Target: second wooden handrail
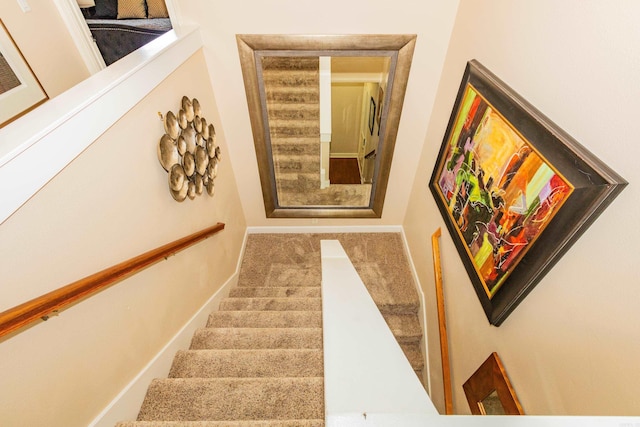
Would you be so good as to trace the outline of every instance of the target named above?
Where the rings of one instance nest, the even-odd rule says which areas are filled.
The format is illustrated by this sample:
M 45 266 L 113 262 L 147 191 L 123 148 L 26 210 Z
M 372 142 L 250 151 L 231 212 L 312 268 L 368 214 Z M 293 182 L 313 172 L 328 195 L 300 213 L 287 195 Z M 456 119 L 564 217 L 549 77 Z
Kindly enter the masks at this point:
M 0 337 L 8 334 L 33 322 L 46 317 L 52 313 L 65 307 L 81 299 L 85 298 L 114 283 L 136 273 L 144 268 L 178 252 L 224 229 L 225 223 L 218 223 L 213 226 L 167 244 L 91 275 L 0 313 Z
M 451 381 L 451 376 L 449 356 L 449 349 L 446 324 L 446 319 L 443 286 L 439 240 L 438 240 L 441 235 L 441 230 L 439 227 L 432 236 L 432 246 L 434 269 L 436 292 L 436 300 L 439 328 L 441 356 L 442 361 L 443 385 L 445 408 L 445 414 L 449 415 L 453 414 L 453 403 Z

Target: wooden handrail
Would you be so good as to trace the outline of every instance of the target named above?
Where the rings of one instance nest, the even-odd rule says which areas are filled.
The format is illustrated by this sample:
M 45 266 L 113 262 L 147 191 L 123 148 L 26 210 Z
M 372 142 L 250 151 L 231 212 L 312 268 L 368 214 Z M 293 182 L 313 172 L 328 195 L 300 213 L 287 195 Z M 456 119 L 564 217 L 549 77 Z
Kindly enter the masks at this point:
M 51 314 L 79 300 L 87 297 L 120 280 L 132 275 L 149 266 L 182 250 L 224 229 L 225 223 L 218 223 L 213 226 L 157 248 L 103 270 L 0 313 L 0 338 L 41 318 L 45 319 Z
M 439 240 L 438 240 L 441 235 L 441 230 L 439 227 L 432 236 L 432 247 L 436 293 L 436 299 L 439 329 L 443 379 L 443 385 L 445 408 L 445 415 L 453 415 L 453 403 L 451 381 L 451 376 L 449 356 L 449 349 L 447 333 L 443 286 Z

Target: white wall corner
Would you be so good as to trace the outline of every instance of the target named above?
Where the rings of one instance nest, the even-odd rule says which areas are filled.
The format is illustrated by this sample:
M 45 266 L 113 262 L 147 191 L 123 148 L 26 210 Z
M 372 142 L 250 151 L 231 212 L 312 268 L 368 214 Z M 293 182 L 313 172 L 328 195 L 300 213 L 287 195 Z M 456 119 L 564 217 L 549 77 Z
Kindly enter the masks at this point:
M 80 2 L 76 0 L 53 0 L 58 9 L 61 17 L 65 23 L 74 42 L 90 74 L 94 74 L 100 71 L 106 67 L 104 60 L 97 46 L 94 41 L 89 29 L 79 7 Z

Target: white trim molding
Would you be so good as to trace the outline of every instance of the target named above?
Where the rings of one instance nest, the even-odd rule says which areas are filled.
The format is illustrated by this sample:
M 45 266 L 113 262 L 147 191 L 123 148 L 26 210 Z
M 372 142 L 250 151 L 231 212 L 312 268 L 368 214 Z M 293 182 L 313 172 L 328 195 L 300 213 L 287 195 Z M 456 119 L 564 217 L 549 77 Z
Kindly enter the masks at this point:
M 250 234 L 287 233 L 298 233 L 302 234 L 307 233 L 376 233 L 402 233 L 402 227 L 398 225 L 373 226 L 262 226 L 253 226 L 247 227 L 247 233 Z
M 208 317 L 212 312 L 217 311 L 221 300 L 229 295 L 230 290 L 237 284 L 238 276 L 238 269 L 200 308 L 173 337 L 110 403 L 88 426 L 93 427 L 112 427 L 119 421 L 136 418 L 141 407 L 149 385 L 153 379 L 167 377 L 177 351 L 188 348 L 196 330 L 206 324 Z
M 206 324 L 207 319 L 211 313 L 218 310 L 220 301 L 228 296 L 231 289 L 237 285 L 248 236 L 246 230 L 235 271 L 229 278 L 200 308 L 156 355 L 103 410 L 88 426 L 93 427 L 111 427 L 121 420 L 135 419 L 140 409 L 150 383 L 155 378 L 167 377 L 176 352 L 182 349 L 188 348 L 196 330 Z
M 429 355 L 427 319 L 426 304 L 426 299 L 411 253 L 404 229 L 401 229 L 401 235 L 406 257 L 409 263 L 414 281 L 416 291 L 418 295 L 420 303 L 420 308 L 418 312 L 420 322 L 423 334 L 423 341 L 421 345 L 421 348 L 425 362 L 422 379 L 424 384 L 426 384 L 427 393 L 431 396 L 432 391 L 430 370 Z
M 53 0 L 60 14 L 89 72 L 92 75 L 100 71 L 106 67 L 104 60 L 92 36 L 76 0 Z

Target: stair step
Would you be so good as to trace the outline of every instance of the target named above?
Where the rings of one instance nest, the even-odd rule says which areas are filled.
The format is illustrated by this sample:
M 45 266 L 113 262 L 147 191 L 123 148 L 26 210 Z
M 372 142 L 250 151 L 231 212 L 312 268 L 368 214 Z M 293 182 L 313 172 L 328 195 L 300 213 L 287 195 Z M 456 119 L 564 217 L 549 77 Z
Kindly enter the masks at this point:
M 314 173 L 284 174 L 280 176 L 277 182 L 279 190 L 301 192 L 309 190 L 320 190 L 320 183 L 319 172 Z
M 316 119 L 303 120 L 293 119 L 270 119 L 269 125 L 272 131 L 274 127 L 289 128 L 307 128 L 311 127 L 319 131 L 319 121 Z M 300 106 L 295 106 L 295 108 L 300 108 Z
M 317 156 L 320 152 L 320 140 L 318 136 L 312 137 L 288 137 L 279 137 L 271 138 L 271 144 L 273 155 L 312 155 Z
M 376 302 L 376 304 L 381 313 L 387 314 L 399 314 L 416 315 L 419 311 L 420 306 L 418 302 L 414 303 L 396 303 L 380 302 Z
M 266 297 L 279 298 L 289 297 L 298 298 L 304 298 L 309 297 L 316 298 L 321 296 L 321 291 L 320 287 L 239 287 L 235 287 L 230 292 L 229 297 L 268 298 Z
M 324 420 L 320 419 L 307 419 L 301 420 L 264 420 L 258 421 L 254 420 L 248 421 L 129 421 L 117 423 L 115 427 L 324 427 Z
M 319 71 L 317 70 L 304 70 L 306 71 L 297 70 L 294 72 L 287 70 L 267 70 L 263 71 L 263 81 L 267 84 L 269 89 L 275 86 L 291 86 L 296 87 L 315 86 L 319 86 Z
M 279 178 L 278 195 L 279 204 L 286 206 L 313 205 L 331 205 L 354 206 L 368 206 L 370 202 L 371 192 L 371 184 L 336 184 L 324 189 L 319 189 L 319 175 L 316 173 L 316 182 L 314 191 L 304 193 L 305 189 L 309 189 L 306 182 L 302 182 L 304 186 L 295 187 L 291 188 L 292 184 L 284 180 L 292 174 L 281 174 Z M 300 179 L 300 173 L 297 178 Z
M 216 378 L 233 377 L 240 378 L 289 377 L 323 377 L 323 357 L 322 350 L 294 350 L 290 349 L 282 350 L 262 349 L 264 350 L 183 350 L 176 353 L 169 375 L 170 378 Z
M 270 125 L 270 135 L 275 137 L 288 136 L 311 137 L 319 137 L 320 133 L 319 126 L 318 124 L 305 124 L 307 123 L 296 126 L 282 125 L 274 124 Z
M 221 301 L 219 308 L 220 311 L 319 311 L 323 308 L 321 298 L 248 298 L 226 298 Z
M 411 365 L 414 370 L 419 371 L 424 368 L 424 358 L 423 354 L 421 350 L 420 343 L 401 343 L 400 346 Z
M 276 103 L 280 104 L 284 103 L 299 104 L 319 104 L 319 90 L 312 91 L 307 87 L 298 88 L 294 87 L 276 87 L 274 88 L 270 88 L 266 93 L 267 104 Z
M 138 416 L 138 420 L 183 421 L 206 420 L 263 420 L 320 419 L 324 418 L 323 389 L 323 378 L 247 378 L 231 379 L 227 378 L 213 379 L 192 378 L 154 379 L 150 385 Z
M 275 170 L 281 173 L 295 173 L 295 174 L 303 172 L 310 173 L 314 173 L 318 174 L 320 170 L 320 159 L 319 155 L 299 155 L 282 154 L 274 156 L 274 166 Z
M 203 328 L 196 331 L 191 343 L 190 349 L 322 349 L 322 328 Z
M 249 328 L 322 328 L 321 311 L 315 311 L 219 311 L 211 314 L 208 320 L 207 327 L 226 327 Z
M 262 58 L 262 64 L 263 70 L 273 70 L 277 69 L 294 70 L 298 70 L 319 69 L 319 57 L 292 57 L 270 56 Z
M 250 273 L 241 274 L 238 287 L 320 287 L 321 283 L 321 269 L 319 264 L 314 266 L 306 265 L 295 265 L 276 263 L 272 263 L 264 281 L 258 280 L 257 273 L 256 276 Z M 319 181 L 319 174 L 314 174 L 315 179 Z M 265 277 L 263 272 L 259 272 L 261 277 Z M 299 174 L 305 176 L 310 174 Z
M 315 266 L 311 266 L 301 265 L 303 266 L 284 264 L 272 264 L 265 282 L 264 286 L 315 286 L 319 287 L 321 284 L 321 269 L 319 265 Z M 319 174 L 315 174 L 317 180 Z
M 319 120 L 319 104 L 298 104 L 284 103 L 270 102 L 268 105 L 268 114 L 270 119 L 306 120 Z
M 404 255 L 401 241 L 396 236 L 392 238 L 380 238 L 377 242 L 373 240 L 372 244 L 367 246 L 367 252 L 353 250 L 363 248 L 362 242 L 354 241 L 351 253 L 356 255 L 354 265 L 358 273 L 381 312 L 405 314 L 418 313 L 419 301 L 413 280 L 407 268 L 401 268 L 407 263 L 402 261 Z M 385 256 L 379 252 L 385 243 L 389 244 L 390 255 Z M 385 262 L 375 260 L 383 258 Z M 399 253 L 402 258 L 397 258 Z
M 422 332 L 419 320 L 417 315 L 409 314 L 404 314 L 382 313 L 383 316 L 389 327 L 400 344 L 414 342 L 419 342 L 422 336 Z

